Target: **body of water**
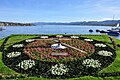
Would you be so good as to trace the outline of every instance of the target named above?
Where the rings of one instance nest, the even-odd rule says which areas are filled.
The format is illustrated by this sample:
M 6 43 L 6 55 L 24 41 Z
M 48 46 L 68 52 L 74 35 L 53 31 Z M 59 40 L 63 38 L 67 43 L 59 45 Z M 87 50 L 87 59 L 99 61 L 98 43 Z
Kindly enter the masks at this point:
M 96 32 L 96 29 L 103 30 L 107 30 L 112 28 L 109 26 L 82 26 L 68 25 L 42 25 L 40 26 L 7 26 L 3 27 L 7 30 L 0 31 L 0 39 L 1 39 L 12 34 L 66 34 L 64 33 L 69 34 L 101 34 L 98 32 Z M 95 32 L 90 33 L 89 31 L 91 29 Z M 116 38 L 120 39 L 120 36 L 116 37 Z

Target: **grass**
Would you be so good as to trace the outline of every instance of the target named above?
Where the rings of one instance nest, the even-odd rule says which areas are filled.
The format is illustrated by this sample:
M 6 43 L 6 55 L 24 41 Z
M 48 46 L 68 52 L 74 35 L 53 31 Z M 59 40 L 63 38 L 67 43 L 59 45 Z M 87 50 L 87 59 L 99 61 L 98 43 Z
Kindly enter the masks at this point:
M 16 72 L 4 65 L 3 61 L 2 60 L 2 52 L 0 52 L 0 73 L 7 75 L 8 74 L 12 74 L 16 73 Z M 5 39 L 6 38 L 4 38 L 0 40 L 0 46 L 1 46 Z
M 1 46 L 3 42 L 5 39 L 6 38 L 4 38 L 0 40 L 0 46 Z
M 38 37 L 37 35 L 30 36 L 26 35 L 20 36 L 22 35 L 11 35 L 11 36 L 7 42 L 6 44 L 6 48 L 11 45 L 17 42 L 19 42 L 23 40 L 31 38 Z
M 69 80 L 104 80 L 102 78 L 98 77 L 86 76 L 84 77 L 76 78 L 66 79 Z M 62 80 L 58 78 L 59 79 L 51 79 L 41 78 L 33 77 L 29 77 L 31 78 L 27 78 L 15 79 L 16 80 Z M 64 80 L 66 80 L 65 78 Z M 14 79 L 13 78 L 13 80 L 14 80 Z
M 2 61 L 2 53 L 0 51 L 0 73 L 7 75 L 8 74 L 15 74 L 16 72 L 4 65 L 4 63 Z
M 85 77 L 76 78 L 64 79 L 65 80 L 120 80 L 120 76 L 116 76 L 112 77 L 114 76 L 108 77 L 102 77 L 104 78 L 99 77 L 87 76 L 83 76 Z M 60 79 L 52 79 L 40 78 L 34 77 L 28 77 L 30 78 L 25 78 L 13 79 L 10 80 L 62 80 Z
M 106 68 L 105 68 L 99 72 L 100 74 L 103 73 L 119 72 L 120 72 L 120 63 L 119 65 L 120 61 L 120 51 L 119 47 L 116 51 L 116 58 L 114 62 Z M 10 45 L 15 43 L 18 42 L 19 42 L 26 39 L 31 38 L 37 37 L 40 35 L 11 35 L 11 36 L 8 40 L 6 44 L 6 47 L 10 46 Z M 70 79 L 75 80 L 120 80 L 120 76 L 102 77 L 104 78 L 99 77 L 85 76 L 86 77 L 75 78 L 71 78 L 67 80 L 72 80 Z M 109 37 L 110 36 L 104 35 L 101 36 L 97 35 L 99 36 L 89 35 L 79 35 L 82 37 L 91 38 L 96 40 L 105 42 L 107 44 L 112 47 L 114 45 L 112 45 L 110 40 Z M 0 51 L 0 73 L 7 74 L 14 74 L 18 73 L 12 70 L 6 66 L 4 64 L 2 61 L 2 54 Z M 29 78 L 14 79 L 17 80 L 48 80 L 50 79 L 42 78 L 32 77 L 28 77 Z M 115 42 L 118 44 L 120 44 L 120 40 L 116 39 L 115 38 Z M 6 38 L 0 40 L 0 45 L 2 44 L 5 39 Z
M 86 36 L 88 35 L 84 35 L 81 37 L 91 38 L 98 41 L 102 41 L 106 43 L 111 47 L 113 48 L 113 45 L 110 44 L 112 44 L 111 40 L 110 40 L 108 35 L 103 35 L 102 36 L 100 35 L 95 36 L 93 35 Z
M 90 38 L 94 39 L 98 41 L 103 41 L 107 43 L 111 43 L 111 42 L 108 35 L 103 35 L 102 36 L 100 35 L 95 36 L 93 35 L 86 36 L 88 35 L 83 35 L 82 37 Z

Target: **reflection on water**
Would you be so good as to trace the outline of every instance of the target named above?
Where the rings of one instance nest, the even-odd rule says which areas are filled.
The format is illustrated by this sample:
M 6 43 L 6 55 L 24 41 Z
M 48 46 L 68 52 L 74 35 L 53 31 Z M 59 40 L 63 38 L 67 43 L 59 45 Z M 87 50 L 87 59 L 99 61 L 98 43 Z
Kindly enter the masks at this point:
M 79 26 L 71 25 L 73 26 L 69 25 L 44 25 L 40 26 L 6 26 L 5 29 L 7 30 L 0 31 L 0 39 L 10 35 L 13 34 L 66 34 L 64 33 L 68 34 L 101 34 L 97 32 L 96 33 L 96 29 L 102 30 L 106 30 L 111 29 L 111 27 L 105 26 Z M 90 28 L 91 29 L 94 31 L 91 33 L 89 32 Z M 116 38 L 120 39 L 120 36 L 116 37 Z

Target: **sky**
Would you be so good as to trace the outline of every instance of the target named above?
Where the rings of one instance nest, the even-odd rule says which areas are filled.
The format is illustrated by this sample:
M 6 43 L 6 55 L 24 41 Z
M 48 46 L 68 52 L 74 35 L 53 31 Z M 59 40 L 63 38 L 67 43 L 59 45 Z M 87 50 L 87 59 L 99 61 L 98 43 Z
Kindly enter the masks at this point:
M 113 15 L 116 20 L 120 19 L 120 0 L 1 0 L 0 3 L 0 21 L 20 22 L 67 22 L 84 21 L 94 21 L 111 20 L 113 19 Z

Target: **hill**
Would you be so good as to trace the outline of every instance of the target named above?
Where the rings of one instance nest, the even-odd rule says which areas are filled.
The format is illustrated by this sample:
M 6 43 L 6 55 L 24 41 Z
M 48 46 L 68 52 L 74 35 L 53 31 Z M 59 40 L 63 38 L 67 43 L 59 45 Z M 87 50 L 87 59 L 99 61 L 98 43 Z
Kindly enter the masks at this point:
M 116 26 L 118 22 L 119 24 L 120 22 L 120 20 L 107 20 L 103 21 L 90 21 L 76 22 L 71 22 L 67 23 L 55 22 L 36 22 L 32 24 L 36 25 L 85 25 L 98 26 Z

